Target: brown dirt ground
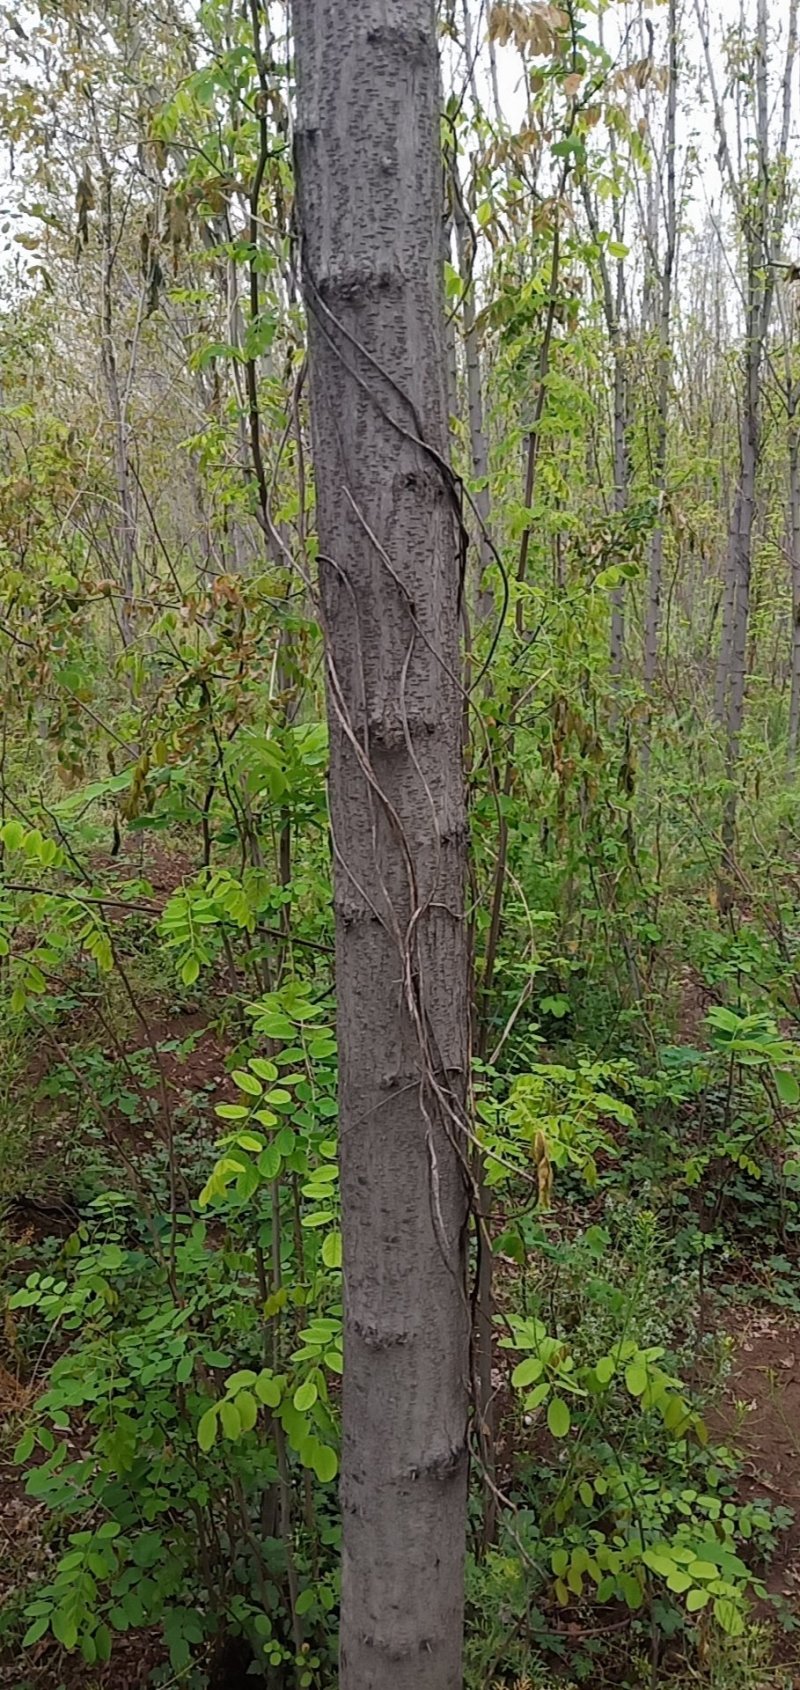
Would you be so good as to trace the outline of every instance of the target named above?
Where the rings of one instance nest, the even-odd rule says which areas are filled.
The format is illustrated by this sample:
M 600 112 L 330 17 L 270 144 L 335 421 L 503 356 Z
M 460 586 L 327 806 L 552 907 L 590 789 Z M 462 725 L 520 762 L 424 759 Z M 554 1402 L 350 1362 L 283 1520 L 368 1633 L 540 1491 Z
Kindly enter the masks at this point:
M 782 1505 L 794 1511 L 794 1521 L 781 1538 L 764 1580 L 770 1596 L 778 1599 L 800 1622 L 800 1320 L 785 1318 L 770 1309 L 737 1311 L 727 1325 L 735 1344 L 731 1368 L 721 1398 L 708 1417 L 711 1434 L 738 1452 L 744 1462 L 740 1491 L 742 1500 L 764 1499 L 773 1506 Z M 775 1660 L 794 1670 L 793 1683 L 800 1688 L 800 1643 L 796 1634 L 775 1629 Z M 774 1608 L 769 1602 L 759 1603 L 756 1617 L 774 1620 Z

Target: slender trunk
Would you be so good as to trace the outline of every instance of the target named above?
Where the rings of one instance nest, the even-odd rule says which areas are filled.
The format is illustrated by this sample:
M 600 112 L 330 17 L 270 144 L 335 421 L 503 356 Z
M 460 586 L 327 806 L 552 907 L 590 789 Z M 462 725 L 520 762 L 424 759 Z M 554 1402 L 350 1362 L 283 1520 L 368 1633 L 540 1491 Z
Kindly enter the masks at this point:
M 462 313 L 466 372 L 471 465 L 473 478 L 480 483 L 473 496 L 479 523 L 478 543 L 479 579 L 475 606 L 479 620 L 485 620 L 493 611 L 493 595 L 485 584 L 486 573 L 492 560 L 489 538 L 491 515 L 490 494 L 488 484 L 489 465 L 488 444 L 485 426 L 479 339 L 476 324 L 474 282 L 473 278 L 474 246 L 461 196 L 461 187 L 455 176 L 454 163 L 452 186 L 454 220 L 463 293 Z
M 435 0 L 294 0 L 298 102 L 296 145 L 302 274 L 309 329 L 309 376 L 317 496 L 321 611 L 326 643 L 337 964 L 345 1328 L 342 1473 L 343 1546 L 340 1686 L 351 1690 L 460 1690 L 466 1514 L 469 1324 L 465 1277 L 467 1202 L 465 1124 L 469 1005 L 464 895 L 466 840 L 458 676 L 459 554 L 453 484 L 447 461 L 446 374 L 441 277 L 441 184 Z
M 117 505 L 116 535 L 122 594 L 119 622 L 124 644 L 129 645 L 132 638 L 132 615 L 135 586 L 136 540 L 136 519 L 131 477 L 127 416 L 119 383 L 113 329 L 113 275 L 115 259 L 111 181 L 109 172 L 104 172 L 101 187 L 102 270 L 101 277 L 101 362 L 107 402 L 112 426 Z
M 599 235 L 597 212 L 588 184 L 583 182 L 583 198 L 591 232 L 597 247 L 603 307 L 613 360 L 613 462 L 614 484 L 613 507 L 617 513 L 624 512 L 628 502 L 629 462 L 627 435 L 627 388 L 624 349 L 621 330 L 624 296 L 624 281 L 621 261 L 617 266 L 616 289 L 612 289 L 608 264 Z M 613 590 L 610 638 L 610 664 L 612 680 L 616 688 L 621 677 L 624 661 L 625 631 L 625 587 L 623 582 Z
M 614 347 L 614 508 L 617 513 L 624 513 L 628 498 L 628 463 L 626 407 L 626 383 L 622 349 L 619 338 L 618 318 L 615 318 Z M 612 590 L 610 653 L 612 679 L 616 685 L 621 679 L 624 661 L 625 635 L 625 584 L 621 583 Z
M 653 534 L 650 548 L 645 626 L 644 674 L 646 689 L 652 689 L 657 669 L 662 599 L 664 533 L 661 512 L 666 484 L 667 433 L 670 395 L 672 290 L 677 238 L 676 166 L 675 162 L 677 99 L 677 0 L 670 0 L 668 21 L 669 39 L 668 95 L 665 145 L 666 191 L 666 246 L 660 282 L 659 355 L 656 429 L 654 459 L 654 485 L 659 504 L 659 518 Z
M 722 594 L 722 614 L 716 676 L 714 707 L 715 716 L 720 725 L 724 725 L 726 714 L 726 703 L 731 670 L 733 629 L 736 600 L 736 537 L 739 533 L 741 489 L 737 487 L 734 497 L 734 505 L 730 518 L 729 535 L 725 561 L 725 569 Z
M 756 63 L 757 190 L 753 210 L 746 218 L 747 258 L 747 312 L 744 391 L 741 423 L 740 482 L 736 504 L 736 526 L 731 535 L 729 565 L 733 587 L 733 612 L 730 626 L 726 727 L 726 776 L 729 786 L 722 816 L 723 876 L 728 882 L 720 901 L 724 908 L 730 893 L 730 875 L 735 849 L 738 794 L 737 780 L 744 707 L 755 501 L 761 444 L 761 375 L 769 309 L 768 284 L 762 271 L 769 253 L 769 164 L 766 0 L 758 0 Z
M 794 778 L 797 764 L 798 742 L 800 738 L 800 439 L 797 426 L 797 410 L 800 394 L 796 387 L 791 401 L 789 463 L 790 541 L 792 597 L 791 678 L 788 755 L 790 777 Z

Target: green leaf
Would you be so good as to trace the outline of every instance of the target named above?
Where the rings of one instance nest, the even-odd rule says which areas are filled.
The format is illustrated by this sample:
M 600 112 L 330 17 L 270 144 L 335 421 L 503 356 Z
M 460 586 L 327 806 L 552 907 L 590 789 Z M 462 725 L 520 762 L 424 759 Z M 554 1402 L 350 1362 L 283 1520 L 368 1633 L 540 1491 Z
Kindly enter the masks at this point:
M 338 1459 L 335 1450 L 327 1445 L 320 1443 L 314 1453 L 313 1467 L 316 1474 L 321 1483 L 326 1483 L 331 1481 L 335 1478 L 338 1471 Z
M 258 1413 L 258 1406 L 255 1398 L 249 1389 L 244 1389 L 238 1393 L 236 1400 L 236 1408 L 240 1419 L 242 1432 L 245 1433 L 250 1431 L 255 1427 Z
M 325 1265 L 331 1269 L 339 1269 L 342 1265 L 342 1236 L 340 1231 L 333 1231 L 325 1237 L 322 1247 L 322 1258 Z
M 278 1078 L 278 1069 L 275 1064 L 267 1059 L 259 1057 L 250 1058 L 249 1067 L 260 1079 L 268 1082 L 272 1082 Z
M 636 1359 L 629 1364 L 625 1373 L 625 1383 L 630 1394 L 635 1397 L 640 1397 L 646 1389 L 648 1380 L 647 1366 L 644 1360 Z
M 781 1102 L 788 1106 L 792 1106 L 800 1102 L 800 1085 L 794 1074 L 787 1070 L 775 1069 L 774 1074 L 774 1080 L 777 1092 Z
M 47 1613 L 38 1616 L 27 1629 L 22 1639 L 22 1646 L 27 1648 L 40 1640 L 50 1627 L 50 1618 L 52 1610 L 48 1608 Z
M 257 1154 L 262 1151 L 264 1142 L 260 1137 L 250 1133 L 240 1133 L 236 1135 L 236 1142 L 241 1148 L 250 1153 Z
M 258 1160 L 258 1170 L 261 1177 L 270 1182 L 276 1179 L 280 1173 L 282 1162 L 281 1154 L 276 1144 L 270 1144 L 261 1153 Z
M 703 1609 L 707 1605 L 710 1600 L 710 1593 L 706 1590 L 702 1588 L 694 1588 L 688 1592 L 686 1599 L 686 1607 L 689 1612 L 697 1612 Z
M 677 1568 L 667 1577 L 667 1584 L 669 1589 L 677 1594 L 683 1594 L 692 1587 L 693 1581 L 683 1570 Z
M 228 1398 L 221 1400 L 218 1406 L 222 1430 L 225 1437 L 234 1440 L 240 1436 L 242 1429 L 240 1418 L 236 1404 Z
M 250 1111 L 246 1106 L 240 1104 L 226 1103 L 222 1103 L 215 1106 L 215 1113 L 221 1119 L 231 1121 L 237 1121 L 249 1119 Z
M 12 818 L 4 824 L 0 831 L 0 837 L 8 849 L 12 851 L 19 849 L 25 837 L 25 829 L 19 821 Z
M 642 1606 L 644 1595 L 642 1587 L 638 1580 L 631 1574 L 623 1572 L 619 1576 L 619 1586 L 626 1604 L 630 1610 L 634 1611 Z
M 230 1077 L 239 1089 L 248 1095 L 260 1098 L 263 1090 L 261 1083 L 252 1073 L 244 1070 L 235 1070 Z
M 53 1633 L 57 1639 L 68 1652 L 74 1650 L 77 1644 L 78 1632 L 77 1624 L 73 1612 L 63 1603 L 59 1608 L 54 1611 L 51 1622 L 51 1626 Z
M 511 1378 L 512 1385 L 517 1389 L 523 1389 L 535 1383 L 541 1376 L 544 1364 L 540 1358 L 535 1356 L 526 1358 L 517 1365 L 513 1371 Z
M 112 1643 L 111 1634 L 107 1625 L 101 1623 L 95 1634 L 95 1640 L 97 1660 L 102 1663 L 106 1663 L 110 1660 Z
M 207 1452 L 213 1446 L 218 1434 L 218 1405 L 215 1403 L 204 1412 L 198 1424 L 197 1431 L 197 1441 L 201 1450 Z
M 602 1356 L 598 1360 L 595 1366 L 596 1375 L 600 1384 L 604 1386 L 610 1382 L 616 1370 L 616 1365 L 612 1356 Z
M 571 1417 L 569 1407 L 562 1398 L 556 1396 L 551 1399 L 548 1407 L 547 1424 L 552 1436 L 556 1438 L 562 1438 L 568 1435 L 571 1424 Z
M 318 1388 L 313 1380 L 309 1379 L 301 1384 L 294 1393 L 293 1402 L 295 1409 L 302 1413 L 306 1412 L 312 1408 L 318 1399 Z
M 662 1552 L 651 1548 L 645 1551 L 642 1558 L 647 1567 L 661 1577 L 668 1579 L 677 1571 L 675 1563 L 666 1552 Z
M 35 1442 L 35 1435 L 33 1429 L 29 1427 L 24 1431 L 17 1444 L 14 1451 L 13 1459 L 16 1464 L 21 1464 L 26 1462 L 33 1450 Z
M 282 1393 L 280 1383 L 272 1374 L 265 1370 L 257 1378 L 255 1384 L 255 1392 L 262 1403 L 271 1408 L 277 1408 L 280 1404 Z
M 734 1637 L 741 1636 L 745 1629 L 745 1619 L 740 1606 L 730 1598 L 717 1598 L 714 1602 L 714 1615 L 722 1630 L 729 1636 Z
M 258 1376 L 252 1369 L 243 1369 L 234 1373 L 226 1382 L 226 1391 L 230 1396 L 243 1388 L 255 1385 Z

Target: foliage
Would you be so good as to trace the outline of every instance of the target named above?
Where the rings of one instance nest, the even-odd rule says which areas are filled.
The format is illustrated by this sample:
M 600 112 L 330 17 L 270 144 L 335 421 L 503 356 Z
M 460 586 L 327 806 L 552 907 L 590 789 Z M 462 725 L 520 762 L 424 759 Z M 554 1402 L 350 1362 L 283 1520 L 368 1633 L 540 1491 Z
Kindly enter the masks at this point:
M 1 7 L 7 246 L 0 334 L 0 1251 L 4 1274 L 0 1401 L 16 1465 L 8 1487 L 34 1504 L 35 1551 L 15 1559 L 0 1640 L 18 1684 L 109 1683 L 131 1639 L 154 1683 L 218 1686 L 228 1648 L 272 1690 L 336 1682 L 343 1285 L 323 626 L 291 139 L 294 66 L 284 6 L 42 4 Z M 796 171 L 779 153 L 784 41 L 756 42 L 747 12 L 709 50 L 723 96 L 713 114 L 725 198 L 708 213 L 688 68 L 705 48 L 678 6 L 677 227 L 668 226 L 670 6 L 631 18 L 576 3 L 447 4 L 441 10 L 446 324 L 455 487 L 463 488 L 464 756 L 469 805 L 474 1127 L 470 1256 L 476 1334 L 494 1331 L 488 1394 L 476 1343 L 466 1655 L 470 1685 L 622 1682 L 751 1690 L 781 1679 L 754 1619 L 799 1493 L 743 1484 L 743 1457 L 710 1431 L 745 1308 L 795 1323 L 800 1310 L 800 923 L 796 764 L 800 712 L 796 254 L 747 259 L 758 217 L 796 210 Z M 746 628 L 725 644 L 747 345 L 737 295 L 771 271 Z M 714 694 L 734 647 L 745 662 L 741 731 L 725 731 Z M 654 673 L 643 659 L 656 556 L 662 561 Z M 769 170 L 759 168 L 759 66 L 769 84 Z M 679 273 L 664 322 L 665 262 L 673 236 Z M 726 163 L 719 114 L 742 143 Z

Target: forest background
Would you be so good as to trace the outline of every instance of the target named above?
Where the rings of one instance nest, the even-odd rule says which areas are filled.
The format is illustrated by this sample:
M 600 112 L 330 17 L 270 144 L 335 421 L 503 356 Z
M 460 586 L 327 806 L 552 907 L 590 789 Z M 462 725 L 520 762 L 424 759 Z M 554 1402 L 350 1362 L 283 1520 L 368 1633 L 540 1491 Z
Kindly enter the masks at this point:
M 434 467 L 462 541 L 438 607 L 409 597 L 405 557 L 352 495 L 344 514 L 384 584 L 367 644 L 368 730 L 389 771 L 427 755 L 420 816 L 466 794 L 469 843 L 465 901 L 471 984 L 439 956 L 456 1057 L 432 1056 L 424 1082 L 447 1115 L 441 1075 L 464 1069 L 458 1118 L 470 1218 L 451 1261 L 445 1139 L 418 1133 L 407 1162 L 357 1134 L 339 1172 L 339 1110 L 360 1059 L 402 1114 L 409 1003 L 382 952 L 363 967 L 364 879 L 344 906 L 341 838 L 369 849 L 365 792 L 341 777 L 347 679 L 332 662 L 331 556 L 320 538 L 336 441 L 359 470 L 348 426 L 378 376 L 383 416 L 410 402 L 392 372 L 315 302 L 313 184 L 297 97 L 309 28 L 332 28 L 330 7 L 232 0 L 42 0 L 2 16 L 3 243 L 0 334 L 0 1259 L 2 1263 L 0 1681 L 10 1687 L 334 1685 L 350 1622 L 349 1690 L 448 1690 L 468 1686 L 626 1685 L 789 1690 L 798 1680 L 800 1337 L 800 889 L 797 766 L 800 731 L 800 288 L 798 5 L 442 0 L 435 135 L 398 133 L 355 157 L 348 193 L 378 222 L 378 181 L 426 168 L 444 309 L 419 392 L 440 360 L 448 414 L 440 452 L 410 412 L 384 463 L 412 452 L 418 544 L 444 545 L 429 486 Z M 398 1426 L 417 1439 L 407 1513 L 387 1549 L 377 1510 L 358 1547 L 370 1601 L 386 1611 L 386 1567 L 432 1602 L 398 1602 L 389 1643 L 350 1621 L 341 1586 L 340 1459 L 375 1499 Z M 425 1309 L 418 1356 L 404 1324 L 388 1369 L 386 1334 L 343 1342 L 342 1255 L 352 1308 L 381 1285 L 381 1317 Z M 458 1418 L 467 1312 L 471 1329 L 463 1497 L 449 1494 L 435 1437 L 445 1392 Z M 391 714 L 426 649 L 442 682 L 441 632 L 459 716 Z M 319 375 L 332 355 L 348 370 L 325 461 Z M 360 1367 L 383 1382 L 385 1418 L 348 1410 Z M 430 1580 L 436 1529 L 453 1547 L 452 1600 Z M 415 637 L 392 671 L 399 594 Z M 353 587 L 341 635 L 369 619 Z M 340 73 L 320 82 L 335 129 Z M 397 1025 L 370 1023 L 374 1001 L 397 1005 Z M 370 1226 L 398 1200 L 380 1250 Z M 449 1301 L 466 1268 L 469 1308 Z M 351 94 L 351 134 L 370 114 Z

